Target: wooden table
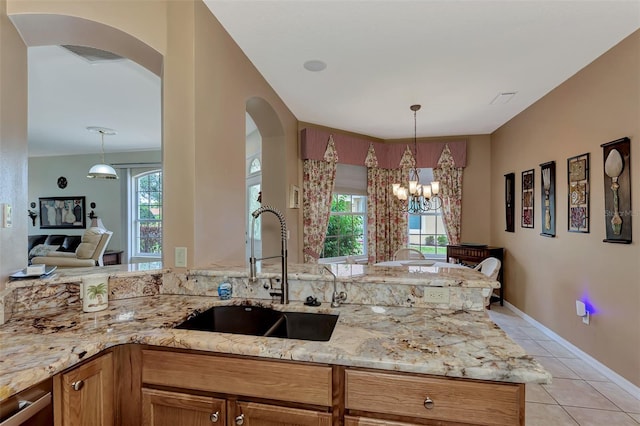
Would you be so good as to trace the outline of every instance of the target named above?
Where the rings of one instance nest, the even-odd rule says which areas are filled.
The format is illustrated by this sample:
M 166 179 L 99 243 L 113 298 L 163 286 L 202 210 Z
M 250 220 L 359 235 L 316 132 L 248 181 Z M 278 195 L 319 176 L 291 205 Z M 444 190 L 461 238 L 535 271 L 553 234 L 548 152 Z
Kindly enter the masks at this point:
M 472 266 L 476 265 L 486 258 L 491 257 L 497 258 L 501 263 L 500 270 L 497 279 L 501 284 L 499 291 L 499 296 L 492 296 L 492 301 L 494 298 L 500 301 L 500 305 L 503 306 L 504 302 L 504 290 L 505 284 L 503 272 L 504 270 L 504 249 L 501 247 L 497 247 L 474 245 L 447 245 L 447 262 L 450 262 L 451 258 L 455 259 L 461 263 Z
M 123 250 L 109 250 L 104 253 L 102 257 L 103 259 L 103 265 L 107 266 L 108 265 L 118 265 L 122 263 L 122 256 Z

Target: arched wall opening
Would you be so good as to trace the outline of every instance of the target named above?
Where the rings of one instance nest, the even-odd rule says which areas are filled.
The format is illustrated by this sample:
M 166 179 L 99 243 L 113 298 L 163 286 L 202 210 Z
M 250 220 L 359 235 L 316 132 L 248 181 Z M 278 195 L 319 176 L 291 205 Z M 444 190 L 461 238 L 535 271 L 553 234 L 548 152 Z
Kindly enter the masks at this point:
M 114 53 L 137 63 L 161 79 L 162 75 L 163 55 L 153 48 L 135 37 L 118 29 L 102 23 L 79 17 L 53 14 L 23 13 L 8 16 L 18 31 L 27 48 L 39 46 L 47 46 L 70 45 L 91 47 Z M 123 212 L 120 223 L 111 223 L 112 229 L 119 230 L 117 238 L 122 239 L 122 246 L 126 246 L 129 230 Z M 126 205 L 127 197 L 125 185 L 114 182 L 121 200 L 122 206 Z M 121 175 L 121 182 L 126 182 L 126 175 Z M 80 194 L 89 197 L 96 194 L 85 193 Z M 29 187 L 25 184 L 25 194 Z M 160 148 L 163 141 L 159 140 Z M 30 107 L 27 103 L 27 112 Z
M 281 211 L 287 219 L 288 226 L 294 223 L 298 216 L 290 218 L 288 204 L 288 195 L 286 190 L 287 184 L 286 167 L 283 166 L 285 155 L 285 134 L 283 126 L 278 116 L 270 104 L 264 99 L 257 97 L 252 97 L 246 103 L 246 111 L 254 121 L 262 139 L 262 176 L 261 187 L 262 195 L 261 202 L 262 206 L 268 205 Z M 262 215 L 262 252 L 264 256 L 271 256 L 280 253 L 281 236 L 279 223 L 273 215 Z M 245 232 L 250 235 L 250 228 Z M 248 206 L 244 209 L 248 211 Z

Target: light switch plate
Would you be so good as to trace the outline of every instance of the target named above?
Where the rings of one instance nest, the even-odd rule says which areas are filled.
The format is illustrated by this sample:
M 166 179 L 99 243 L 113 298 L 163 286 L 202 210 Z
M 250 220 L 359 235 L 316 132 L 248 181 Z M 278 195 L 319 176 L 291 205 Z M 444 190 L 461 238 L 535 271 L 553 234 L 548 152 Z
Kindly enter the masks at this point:
M 6 203 L 2 203 L 4 204 L 1 204 L 1 213 L 2 217 L 1 224 L 3 228 L 7 228 L 12 227 L 12 208 L 11 204 Z
M 178 267 L 186 267 L 187 265 L 187 248 L 185 247 L 176 247 L 175 250 L 175 266 Z

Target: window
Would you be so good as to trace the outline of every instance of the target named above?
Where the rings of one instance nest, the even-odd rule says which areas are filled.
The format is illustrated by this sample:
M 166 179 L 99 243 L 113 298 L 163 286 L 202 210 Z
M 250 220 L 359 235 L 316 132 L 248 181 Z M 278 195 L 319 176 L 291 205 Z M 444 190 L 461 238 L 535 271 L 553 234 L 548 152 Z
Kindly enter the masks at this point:
M 341 194 L 333 193 L 332 204 L 328 226 L 321 258 L 335 258 L 349 256 L 366 255 L 366 225 L 367 221 L 366 214 L 367 197 L 363 195 L 353 194 Z
M 427 257 L 446 257 L 446 246 L 448 243 L 445 227 L 441 215 L 441 208 L 436 211 L 432 211 L 419 215 L 409 215 L 408 221 L 409 247 L 414 248 L 420 251 Z M 422 182 L 429 183 L 433 180 L 433 170 L 430 168 L 421 168 L 419 172 Z
M 420 215 L 409 215 L 408 225 L 409 231 L 409 247 L 414 248 L 420 251 L 427 257 L 442 257 L 446 256 L 446 247 L 448 241 L 440 210 L 434 212 L 430 212 Z
M 155 170 L 135 176 L 133 180 L 134 190 L 135 213 L 133 230 L 134 236 L 133 246 L 134 250 L 134 256 L 151 256 L 156 257 L 162 255 L 162 171 Z
M 250 176 L 261 172 L 261 166 L 260 159 L 258 158 L 254 158 L 251 162 L 249 168 L 248 175 Z

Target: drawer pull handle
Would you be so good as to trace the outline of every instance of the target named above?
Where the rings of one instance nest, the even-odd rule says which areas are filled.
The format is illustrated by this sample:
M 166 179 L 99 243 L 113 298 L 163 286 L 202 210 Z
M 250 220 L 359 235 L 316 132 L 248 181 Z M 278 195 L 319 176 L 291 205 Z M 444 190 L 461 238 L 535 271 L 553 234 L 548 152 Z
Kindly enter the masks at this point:
M 243 425 L 244 421 L 244 414 L 241 414 L 235 418 L 235 421 L 236 425 Z
M 219 418 L 219 413 L 218 411 L 216 412 L 211 414 L 210 416 L 210 420 L 213 424 L 214 423 L 218 422 Z
M 71 386 L 74 391 L 79 391 L 84 385 L 84 384 L 83 380 L 79 380 L 71 383 Z
M 434 402 L 431 398 L 427 397 L 426 398 L 424 401 L 424 407 L 429 410 L 434 408 L 435 403 Z

